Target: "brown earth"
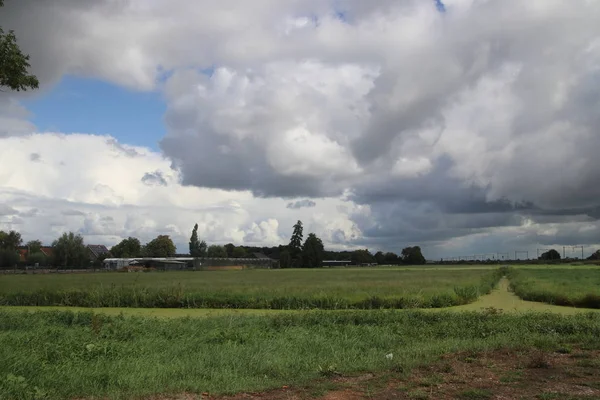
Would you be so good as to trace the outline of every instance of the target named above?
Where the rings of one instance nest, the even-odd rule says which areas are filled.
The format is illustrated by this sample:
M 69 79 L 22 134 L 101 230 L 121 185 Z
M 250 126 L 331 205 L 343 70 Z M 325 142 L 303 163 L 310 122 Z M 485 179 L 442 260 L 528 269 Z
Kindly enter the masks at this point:
M 222 400 L 294 400 L 313 399 L 330 400 L 389 399 L 436 399 L 483 400 L 531 399 L 546 400 L 552 399 L 567 400 L 600 399 L 600 350 L 564 350 L 557 352 L 545 352 L 537 350 L 503 350 L 481 353 L 461 353 L 444 356 L 435 364 L 415 370 L 407 377 L 400 372 L 392 372 L 384 374 L 367 374 L 356 376 L 338 376 L 317 381 L 307 387 L 288 387 L 261 393 L 248 393 L 231 396 L 213 397 L 206 393 L 195 398 Z M 170 399 L 193 399 L 190 395 Z
M 203 270 L 210 271 L 224 271 L 237 270 L 241 270 L 245 269 L 245 267 L 240 265 L 241 266 L 232 265 L 234 266 L 207 266 L 203 267 Z

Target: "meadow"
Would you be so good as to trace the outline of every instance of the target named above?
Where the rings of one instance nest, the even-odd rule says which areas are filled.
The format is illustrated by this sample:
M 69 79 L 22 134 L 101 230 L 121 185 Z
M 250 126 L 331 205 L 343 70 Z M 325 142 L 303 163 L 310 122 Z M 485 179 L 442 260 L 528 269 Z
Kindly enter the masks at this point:
M 124 399 L 160 394 L 202 393 L 225 394 L 304 384 L 316 379 L 362 372 L 388 372 L 398 375 L 407 374 L 415 367 L 436 361 L 444 354 L 461 351 L 477 352 L 512 348 L 522 349 L 539 348 L 552 351 L 573 347 L 600 349 L 600 314 L 583 314 L 575 316 L 539 314 L 464 313 L 378 310 L 369 312 L 353 311 L 338 313 L 319 311 L 263 316 L 164 319 L 129 317 L 110 317 L 88 313 L 57 312 L 21 313 L 0 313 L 0 398 L 17 400 L 93 398 Z
M 289 310 L 294 309 L 329 309 L 436 308 L 466 304 L 491 291 L 504 272 L 497 268 L 411 268 L 358 268 L 354 269 L 322 269 L 266 270 L 175 272 L 126 273 L 7 275 L 0 278 L 0 306 L 60 306 L 93 307 L 269 309 Z
M 510 286 L 516 295 L 525 300 L 565 306 L 600 309 L 600 268 L 596 267 L 588 269 L 575 269 L 571 268 L 553 269 L 530 269 L 526 268 L 510 269 L 508 274 L 510 281 Z

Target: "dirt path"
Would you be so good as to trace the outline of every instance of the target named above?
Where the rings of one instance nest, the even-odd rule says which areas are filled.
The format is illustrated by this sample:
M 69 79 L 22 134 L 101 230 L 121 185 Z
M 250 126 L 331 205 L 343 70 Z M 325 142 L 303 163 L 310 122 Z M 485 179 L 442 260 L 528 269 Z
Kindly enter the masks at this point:
M 585 312 L 600 312 L 600 310 L 558 306 L 537 302 L 525 301 L 521 299 L 513 293 L 509 291 L 509 280 L 505 277 L 500 280 L 497 288 L 493 290 L 491 294 L 482 296 L 474 302 L 463 306 L 452 307 L 448 310 L 459 311 L 479 311 L 479 310 L 492 308 L 500 309 L 504 312 L 528 312 L 532 311 L 543 312 L 549 312 L 570 315 Z
M 1 306 L 0 311 L 71 311 L 76 312 L 91 311 L 108 315 L 118 315 L 122 313 L 127 316 L 143 316 L 172 318 L 191 317 L 204 318 L 214 316 L 253 315 L 272 315 L 280 313 L 292 313 L 305 311 L 287 310 L 219 309 L 172 309 L 150 308 L 95 308 L 48 306 Z M 600 312 L 598 309 L 588 309 L 550 305 L 544 303 L 524 301 L 508 290 L 509 286 L 509 280 L 505 277 L 500 280 L 497 288 L 488 295 L 482 296 L 474 302 L 466 305 L 439 309 L 422 309 L 429 312 L 448 311 L 479 311 L 486 309 L 495 308 L 504 312 L 549 312 L 567 315 L 588 312 Z M 343 310 L 328 312 L 345 312 Z

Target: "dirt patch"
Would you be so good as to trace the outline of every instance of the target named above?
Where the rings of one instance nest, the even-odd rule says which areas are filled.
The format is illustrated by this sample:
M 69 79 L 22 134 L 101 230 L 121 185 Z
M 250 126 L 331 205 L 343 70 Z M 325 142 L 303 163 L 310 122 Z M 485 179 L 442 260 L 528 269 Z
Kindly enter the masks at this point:
M 337 377 L 333 379 L 318 381 L 309 386 L 298 388 L 284 387 L 280 389 L 261 393 L 248 393 L 225 397 L 204 396 L 203 398 L 224 400 L 298 400 L 315 398 L 323 400 L 394 399 L 441 399 L 477 400 L 526 399 L 547 400 L 554 399 L 567 400 L 600 399 L 600 351 L 562 349 L 556 352 L 544 352 L 537 350 L 502 350 L 480 353 L 461 353 L 443 356 L 436 364 L 414 370 L 410 376 L 406 377 L 394 372 L 384 374 Z

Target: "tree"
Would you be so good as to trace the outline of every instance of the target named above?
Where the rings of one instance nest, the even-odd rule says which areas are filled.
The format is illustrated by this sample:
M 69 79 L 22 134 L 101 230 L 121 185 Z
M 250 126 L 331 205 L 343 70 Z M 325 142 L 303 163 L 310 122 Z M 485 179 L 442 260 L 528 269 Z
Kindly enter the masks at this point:
M 211 258 L 226 258 L 228 257 L 227 252 L 223 246 L 216 245 L 212 245 L 208 247 L 208 257 Z
M 30 252 L 28 255 L 27 260 L 27 264 L 31 266 L 35 266 L 36 264 L 41 267 L 43 267 L 47 266 L 49 261 L 47 256 L 43 253 L 43 252 L 40 251 L 36 252 Z
M 560 260 L 561 258 L 560 254 L 557 250 L 553 249 L 543 253 L 542 254 L 539 258 L 541 260 L 549 261 L 554 260 Z
M 55 266 L 70 267 L 88 267 L 90 260 L 88 252 L 85 246 L 84 241 L 81 235 L 70 232 L 68 233 L 64 233 L 61 237 L 54 241 L 52 245 L 53 249 L 53 263 Z
M 8 232 L 0 231 L 0 268 L 14 268 L 19 261 L 20 257 L 17 251 L 18 247 L 22 244 L 22 239 L 20 233 L 13 230 Z
M 228 257 L 233 258 L 236 247 L 234 244 L 230 243 L 229 243 L 224 246 L 224 247 L 227 253 Z
M 387 252 L 384 257 L 385 259 L 385 263 L 389 265 L 392 265 L 399 264 L 399 260 L 400 262 L 398 255 L 392 252 Z
M 111 248 L 110 251 L 111 255 L 116 258 L 131 258 L 140 257 L 142 254 L 142 247 L 140 242 L 138 238 L 133 237 L 129 237 L 126 239 L 124 239 L 116 245 Z
M 600 260 L 600 250 L 596 250 L 591 256 L 586 259 L 590 260 Z
M 287 249 L 280 252 L 279 260 L 279 264 L 280 268 L 291 268 L 292 266 L 292 261 L 290 252 Z
M 303 229 L 303 225 L 299 219 L 293 227 L 293 231 L 288 248 L 290 252 L 292 258 L 294 259 L 298 257 L 302 251 Z
M 197 232 L 198 228 L 198 224 L 195 224 L 190 238 L 189 247 L 190 255 L 193 257 L 206 257 L 207 249 L 207 245 L 205 241 L 200 241 Z
M 230 257 L 237 258 L 245 258 L 247 257 L 247 253 L 245 249 L 242 247 L 235 247 Z M 226 248 L 228 247 L 226 246 L 225 246 Z
M 426 259 L 422 254 L 420 246 L 414 246 L 412 247 L 407 247 L 403 249 L 401 255 L 403 264 L 414 265 L 421 265 L 426 263 Z
M 386 264 L 385 256 L 383 252 L 382 251 L 378 251 L 374 256 L 375 260 L 376 260 L 377 264 L 381 265 Z
M 38 88 L 39 82 L 37 78 L 27 71 L 30 67 L 29 60 L 29 55 L 23 54 L 17 43 L 15 33 L 11 30 L 7 33 L 0 27 L 0 87 L 7 87 L 8 89 L 17 91 Z M 0 0 L 0 8 L 4 5 L 2 0 Z
M 19 261 L 19 254 L 15 250 L 6 248 L 0 248 L 0 268 L 14 268 Z
M 33 254 L 42 252 L 41 251 L 42 245 L 41 241 L 37 240 L 33 240 L 26 243 L 27 248 L 28 254 Z
M 154 239 L 146 244 L 143 249 L 143 254 L 148 257 L 153 257 L 162 258 L 173 257 L 176 252 L 176 247 L 171 238 L 167 235 L 159 235 Z
M 0 231 L 0 248 L 5 249 L 15 250 L 15 252 L 20 245 L 21 247 L 22 241 L 21 234 L 13 230 L 8 232 Z
M 373 263 L 376 261 L 372 254 L 370 253 L 368 249 L 363 249 L 365 250 L 360 249 L 362 250 L 356 250 L 352 252 L 351 257 L 351 262 L 356 265 L 369 264 Z
M 314 233 L 310 233 L 307 238 L 302 248 L 301 258 L 302 260 L 302 267 L 307 268 L 319 268 L 323 266 L 324 252 L 324 247 L 322 241 Z

